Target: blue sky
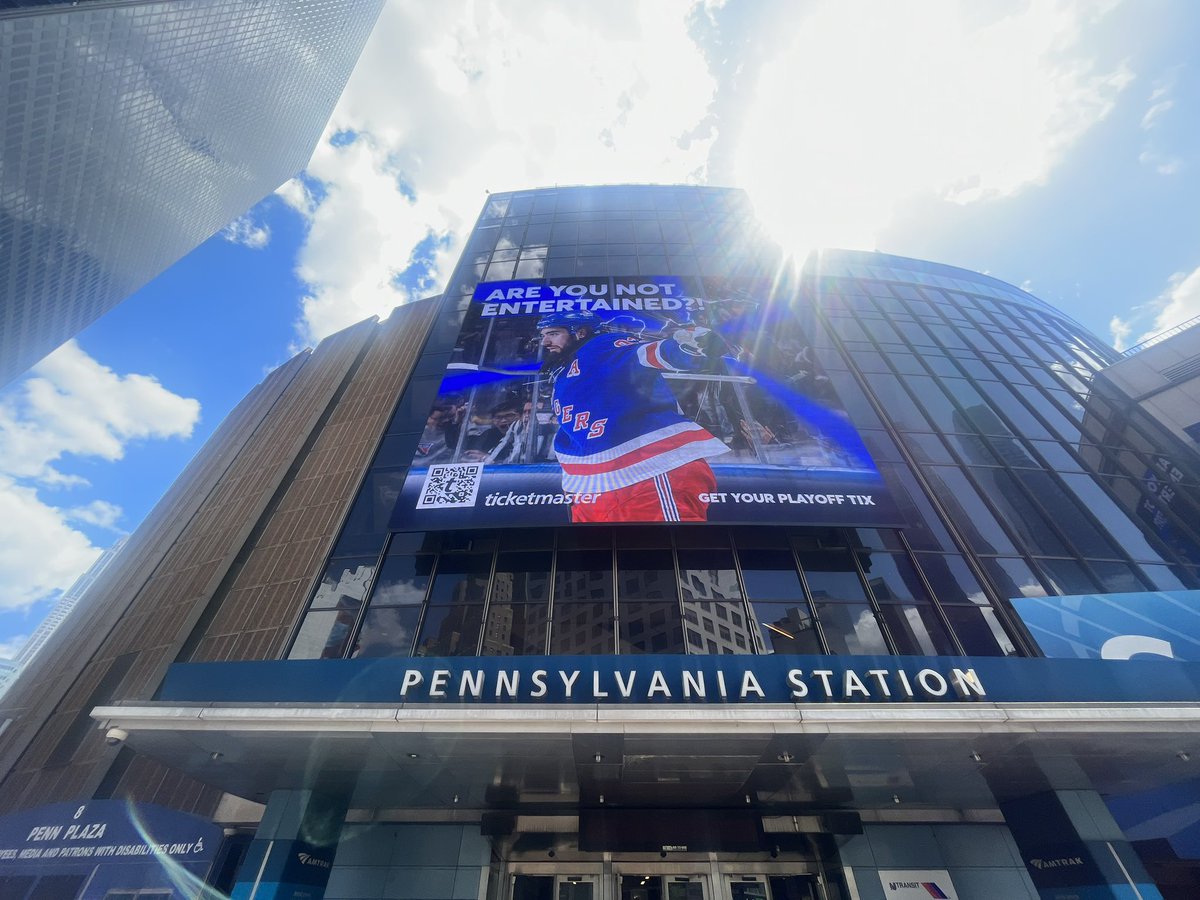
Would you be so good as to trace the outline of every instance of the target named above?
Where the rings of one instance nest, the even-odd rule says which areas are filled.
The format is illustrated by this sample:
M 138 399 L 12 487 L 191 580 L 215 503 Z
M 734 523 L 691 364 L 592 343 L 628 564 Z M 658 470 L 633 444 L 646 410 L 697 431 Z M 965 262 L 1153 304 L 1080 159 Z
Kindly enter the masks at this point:
M 134 528 L 236 402 L 273 367 L 341 327 L 439 289 L 488 191 L 571 183 L 694 182 L 745 187 L 777 240 L 800 256 L 815 246 L 857 246 L 966 266 L 1026 287 L 1120 347 L 1200 314 L 1200 79 L 1194 55 L 1200 6 L 1187 0 L 999 2 L 812 0 L 805 2 L 522 3 L 397 0 L 388 4 L 307 170 L 114 310 L 0 395 L 0 656 L 10 654 L 99 550 Z

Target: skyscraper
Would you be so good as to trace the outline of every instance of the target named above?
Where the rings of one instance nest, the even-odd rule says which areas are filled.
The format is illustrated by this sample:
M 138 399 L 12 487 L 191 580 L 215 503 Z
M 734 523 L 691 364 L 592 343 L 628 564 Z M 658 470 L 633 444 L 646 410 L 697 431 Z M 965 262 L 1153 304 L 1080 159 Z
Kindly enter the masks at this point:
M 557 187 L 490 195 L 443 294 L 348 328 L 271 373 L 234 411 L 92 589 L 94 598 L 0 703 L 0 878 L 26 891 L 165 891 L 182 868 L 238 897 L 555 900 L 887 900 L 899 898 L 1195 897 L 1200 875 L 1193 816 L 1200 727 L 1200 582 L 1196 553 L 1200 460 L 1174 435 L 1111 403 L 1097 376 L 1118 354 L 1057 309 L 988 275 L 888 254 L 824 251 L 794 270 L 762 236 L 743 193 L 692 186 Z M 1143 476 L 1166 458 L 1173 499 Z M 1159 504 L 1145 516 L 1133 497 Z
M 54 606 L 12 658 L 13 669 L 0 673 L 0 697 L 27 664 L 38 654 L 84 597 L 86 593 L 119 554 L 128 538 L 124 537 L 102 552 L 100 556 L 55 602 Z
M 7 383 L 304 168 L 382 7 L 382 0 L 308 0 L 246 3 L 229 0 L 162 2 L 119 0 L 115 2 L 0 3 L 0 236 L 0 384 Z

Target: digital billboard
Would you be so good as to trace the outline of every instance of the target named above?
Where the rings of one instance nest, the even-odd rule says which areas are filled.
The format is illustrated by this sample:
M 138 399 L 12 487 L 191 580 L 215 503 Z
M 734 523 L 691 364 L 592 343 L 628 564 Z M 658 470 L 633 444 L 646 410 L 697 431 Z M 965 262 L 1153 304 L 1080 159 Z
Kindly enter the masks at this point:
M 819 364 L 794 312 L 765 286 L 730 279 L 644 277 L 488 282 L 478 284 L 390 524 L 395 530 L 627 522 L 725 522 L 866 525 L 897 521 L 880 475 Z

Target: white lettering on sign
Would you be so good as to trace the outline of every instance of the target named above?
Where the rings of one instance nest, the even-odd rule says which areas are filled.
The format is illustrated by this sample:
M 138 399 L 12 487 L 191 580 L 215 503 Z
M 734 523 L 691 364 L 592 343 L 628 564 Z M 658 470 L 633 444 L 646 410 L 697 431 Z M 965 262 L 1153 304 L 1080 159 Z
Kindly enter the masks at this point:
M 1152 655 L 1171 659 L 1175 658 L 1171 643 L 1164 640 L 1142 635 L 1119 635 L 1105 641 L 1100 650 L 1101 659 L 1118 660 L 1127 660 L 1136 655 Z
M 523 678 L 522 669 L 476 670 L 435 669 L 428 674 L 416 669 L 406 669 L 400 679 L 399 697 L 444 700 L 453 694 L 459 699 L 535 700 L 549 697 L 552 683 L 562 698 L 579 702 L 622 700 L 649 701 L 736 699 L 766 701 L 780 694 L 764 689 L 760 673 L 747 669 L 733 675 L 738 681 L 728 685 L 725 671 L 679 670 L 592 670 L 588 679 L 580 669 L 535 670 Z M 784 674 L 786 693 L 780 699 L 800 700 L 873 701 L 928 699 L 974 700 L 988 695 L 976 669 L 955 667 L 942 671 L 925 667 L 911 674 L 902 669 L 788 669 Z M 33 827 L 27 841 L 91 839 L 101 836 L 103 825 L 74 825 Z

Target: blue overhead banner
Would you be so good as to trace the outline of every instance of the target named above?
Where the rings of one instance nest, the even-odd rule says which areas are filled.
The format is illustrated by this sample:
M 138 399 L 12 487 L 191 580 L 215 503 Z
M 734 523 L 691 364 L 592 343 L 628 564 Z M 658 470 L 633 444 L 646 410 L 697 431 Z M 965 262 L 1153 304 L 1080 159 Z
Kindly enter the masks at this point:
M 1200 662 L 1200 591 L 1170 591 L 1014 598 L 1009 601 L 1047 657 L 1094 659 L 1167 659 Z
M 477 286 L 390 524 L 396 530 L 618 522 L 721 522 L 853 525 L 897 524 L 899 520 L 876 466 L 817 360 L 795 309 L 760 282 L 657 276 L 485 282 Z
M 265 661 L 173 664 L 156 699 L 184 703 L 352 703 L 486 705 L 507 704 L 648 704 L 843 703 L 894 704 L 965 702 L 1194 702 L 1200 698 L 1200 663 L 975 657 L 805 656 L 779 654 L 763 656 L 693 655 L 473 657 Z

